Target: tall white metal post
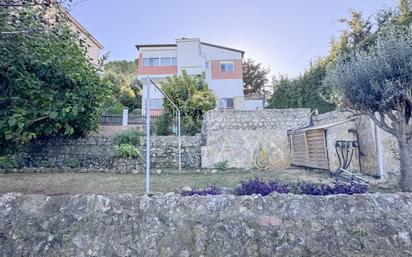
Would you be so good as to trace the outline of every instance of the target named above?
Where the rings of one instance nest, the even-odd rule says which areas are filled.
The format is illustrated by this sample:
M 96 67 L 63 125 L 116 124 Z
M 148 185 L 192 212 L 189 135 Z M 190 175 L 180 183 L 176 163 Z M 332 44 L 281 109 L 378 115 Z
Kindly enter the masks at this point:
M 177 111 L 177 116 L 178 129 L 177 127 L 178 135 L 178 142 L 179 152 L 178 150 L 179 156 L 179 171 L 181 171 L 181 115 L 180 110 L 177 106 L 170 98 L 167 94 L 165 94 L 161 88 L 154 82 L 150 79 L 150 82 L 154 85 L 156 89 L 160 91 L 164 97 L 168 100 Z
M 146 127 L 147 125 L 146 131 L 147 137 L 146 135 L 147 140 L 146 145 L 146 192 L 149 193 L 150 179 L 150 112 L 151 108 L 150 101 L 150 84 L 153 84 L 154 87 L 161 92 L 164 97 L 168 100 L 177 111 L 178 121 L 177 119 L 178 126 L 177 130 L 178 134 L 178 153 L 179 171 L 181 171 L 181 115 L 180 110 L 177 106 L 170 98 L 167 94 L 165 94 L 161 88 L 148 76 L 146 80 L 146 91 L 147 89 L 146 96 L 147 100 L 146 109 Z
M 380 178 L 383 179 L 385 175 L 384 166 L 383 150 L 381 137 L 381 133 L 380 129 L 377 125 L 373 125 L 375 126 L 375 136 L 376 152 L 378 165 L 379 175 Z
M 180 111 L 181 110 L 177 109 L 178 122 L 177 123 L 178 127 L 177 125 L 178 133 L 178 159 L 179 171 L 181 171 L 181 134 L 180 117 L 181 119 L 180 115 Z
M 150 115 L 151 111 L 150 86 L 151 80 L 147 76 L 146 83 L 146 111 L 146 193 L 150 193 L 150 146 L 151 148 L 150 142 L 151 144 L 150 135 Z

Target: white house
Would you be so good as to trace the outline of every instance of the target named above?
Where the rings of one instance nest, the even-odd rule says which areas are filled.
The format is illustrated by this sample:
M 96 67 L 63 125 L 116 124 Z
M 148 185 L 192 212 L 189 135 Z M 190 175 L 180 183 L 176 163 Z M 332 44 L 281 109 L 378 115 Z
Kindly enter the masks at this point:
M 210 89 L 214 92 L 218 99 L 218 108 L 243 109 L 244 105 L 243 80 L 242 71 L 242 60 L 244 51 L 202 42 L 197 38 L 182 38 L 177 40 L 172 44 L 142 44 L 136 45 L 139 52 L 139 58 L 138 79 L 144 82 L 145 78 L 148 76 L 157 83 L 165 80 L 169 76 L 177 75 L 181 74 L 182 70 L 186 70 L 188 74 L 193 75 L 205 73 L 207 82 Z M 157 115 L 161 114 L 163 101 L 161 93 L 153 87 L 151 87 L 150 95 L 152 100 L 151 105 L 152 110 L 151 115 Z M 142 108 L 142 114 L 145 115 L 146 97 L 146 88 L 145 85 L 143 89 Z

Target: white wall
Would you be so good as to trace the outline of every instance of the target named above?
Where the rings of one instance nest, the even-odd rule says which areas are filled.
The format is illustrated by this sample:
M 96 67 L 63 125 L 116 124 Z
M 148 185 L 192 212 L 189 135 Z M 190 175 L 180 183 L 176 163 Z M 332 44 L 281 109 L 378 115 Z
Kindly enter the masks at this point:
M 177 46 L 177 58 L 178 72 L 180 75 L 182 70 L 186 70 L 190 74 L 199 74 L 204 72 L 204 65 L 205 67 L 204 59 L 200 55 L 200 41 L 197 39 L 192 39 L 188 40 L 176 40 Z
M 143 54 L 142 55 L 143 58 L 150 58 L 169 57 L 177 57 L 177 52 L 176 47 L 172 47 L 152 48 L 153 47 L 147 48 L 143 48 L 143 47 L 138 51 Z
M 178 74 L 181 74 L 182 70 L 186 70 L 190 74 L 200 74 L 205 71 L 206 75 L 206 79 L 210 89 L 213 91 L 218 98 L 231 98 L 241 96 L 243 96 L 243 79 L 227 79 L 211 80 L 211 60 L 237 60 L 242 59 L 242 53 L 201 44 L 199 39 L 178 39 L 176 41 L 177 47 L 160 47 L 140 48 L 143 58 L 172 57 L 177 57 Z M 160 86 L 160 81 L 165 80 L 167 76 L 172 76 L 172 74 L 168 75 L 149 76 Z M 162 94 L 152 86 L 151 89 L 151 98 L 162 98 Z M 144 86 L 143 91 L 143 104 L 146 97 L 146 89 Z M 209 68 L 206 70 L 206 61 L 209 61 Z M 144 80 L 145 76 L 138 76 L 139 79 Z M 257 108 L 253 108 L 254 111 Z
M 243 81 L 239 79 L 225 79 L 223 80 L 212 80 L 208 81 L 209 88 L 215 93 L 218 98 L 226 98 L 238 96 L 243 96 Z
M 209 62 L 209 69 L 206 69 L 206 76 L 209 87 L 211 89 L 214 91 L 218 98 L 230 98 L 244 95 L 243 90 L 243 79 L 226 79 L 212 80 L 211 77 L 211 60 L 237 60 L 242 59 L 242 53 L 233 51 L 201 44 L 201 48 L 202 54 L 205 60 Z
M 244 102 L 244 109 L 247 110 L 258 110 L 256 109 L 263 110 L 264 108 L 264 101 L 262 100 L 251 100 L 245 99 Z
M 162 94 L 155 86 L 151 84 L 150 87 L 150 99 L 155 100 L 151 103 L 153 103 L 151 107 L 153 109 L 162 109 L 162 105 L 158 103 L 160 102 L 159 99 L 163 99 L 163 95 Z M 147 88 L 146 84 L 145 79 L 139 78 L 143 84 L 142 99 L 142 115 L 145 115 L 146 111 L 146 104 Z M 154 82 L 160 87 L 162 87 L 161 86 L 160 82 L 166 80 L 166 78 L 164 77 L 160 77 L 154 78 L 156 77 L 151 77 Z
M 228 59 L 226 60 L 242 59 L 242 55 L 240 52 L 236 52 L 220 48 L 208 46 L 208 45 L 201 44 L 201 48 L 202 56 L 203 56 L 208 60 L 223 60 Z
M 162 98 L 162 94 L 154 85 L 150 85 L 150 98 Z M 141 82 L 142 82 L 144 86 L 143 87 L 143 98 L 146 98 L 147 94 L 147 89 L 145 79 L 142 79 Z M 160 88 L 161 86 L 160 82 L 166 80 L 165 76 L 164 78 L 152 78 L 153 82 L 154 81 Z

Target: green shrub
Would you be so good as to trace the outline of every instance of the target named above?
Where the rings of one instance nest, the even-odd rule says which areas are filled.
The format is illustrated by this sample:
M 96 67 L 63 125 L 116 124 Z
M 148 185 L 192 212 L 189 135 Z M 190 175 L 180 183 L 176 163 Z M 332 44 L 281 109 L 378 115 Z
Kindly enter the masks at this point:
M 137 159 L 140 155 L 140 153 L 137 147 L 133 145 L 129 144 L 119 144 L 114 147 L 116 152 L 116 156 L 120 158 L 124 158 Z
M 200 133 L 201 129 L 202 121 L 201 119 L 194 119 L 190 116 L 186 115 L 188 116 L 183 117 L 183 125 L 182 130 L 184 134 L 190 135 L 194 135 L 198 133 Z
M 109 101 L 105 103 L 103 107 L 103 114 L 106 115 L 122 115 L 123 113 L 123 109 L 125 108 L 122 104 L 118 102 Z
M 215 163 L 214 167 L 218 170 L 221 171 L 226 171 L 228 168 L 228 162 L 229 161 L 226 160 L 222 161 Z
M 72 169 L 80 166 L 80 162 L 76 159 L 66 159 L 68 160 L 64 160 L 64 166 L 71 168 L 72 168 Z
M 130 129 L 121 133 L 116 136 L 116 141 L 117 139 L 118 144 L 123 144 L 138 145 L 140 142 L 140 137 L 144 136 L 146 134 L 136 129 Z
M 215 108 L 216 104 L 216 97 L 208 87 L 204 73 L 200 75 L 194 76 L 189 75 L 186 71 L 182 71 L 182 75 L 170 77 L 161 83 L 162 89 L 171 99 L 172 102 L 180 109 L 182 118 L 181 125 L 182 133 L 192 135 L 200 132 L 203 116 L 208 110 Z M 164 120 L 160 120 L 162 126 L 158 126 L 158 130 L 164 134 L 170 133 L 170 128 L 173 122 L 173 117 L 170 113 L 175 112 L 174 106 L 168 101 L 164 101 L 163 105 L 165 113 L 169 113 L 169 117 L 168 118 L 164 117 Z
M 142 110 L 138 108 L 136 109 L 135 109 L 130 112 L 129 111 L 129 115 L 134 115 L 138 116 L 142 115 Z
M 0 23 L 1 31 L 9 32 L 27 30 L 33 31 L 33 33 L 15 33 L 11 36 L 0 36 L 0 47 L 1 51 L 0 70 L 0 153 L 11 153 L 23 144 L 27 144 L 36 138 L 59 136 L 72 137 L 82 137 L 92 131 L 97 130 L 100 124 L 101 106 L 108 92 L 109 87 L 100 80 L 98 67 L 91 62 L 85 53 L 86 46 L 66 21 L 66 15 L 52 4 L 29 4 L 36 1 L 24 1 L 23 8 L 0 8 Z M 45 19 L 51 12 L 50 19 Z M 49 22 L 53 23 L 52 29 Z
M 166 136 L 172 134 L 171 128 L 170 124 L 172 123 L 172 119 L 170 114 L 167 112 L 165 112 L 157 119 L 156 124 L 156 129 L 157 135 Z
M 11 171 L 12 169 L 16 167 L 15 163 L 12 158 L 9 157 L 11 156 L 0 156 L 0 169 L 4 169 L 6 172 L 6 173 Z

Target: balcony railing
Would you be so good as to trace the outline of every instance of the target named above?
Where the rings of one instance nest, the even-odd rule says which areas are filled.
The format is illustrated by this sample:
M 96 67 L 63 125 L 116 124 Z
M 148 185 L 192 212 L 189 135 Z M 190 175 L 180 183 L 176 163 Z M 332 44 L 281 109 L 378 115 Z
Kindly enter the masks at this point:
M 110 126 L 122 126 L 123 124 L 123 116 L 121 115 L 102 115 L 101 118 L 101 125 Z M 146 124 L 146 116 L 138 115 L 129 115 L 127 125 L 141 125 Z M 151 116 L 150 118 L 152 123 L 154 124 L 160 118 L 157 116 Z

